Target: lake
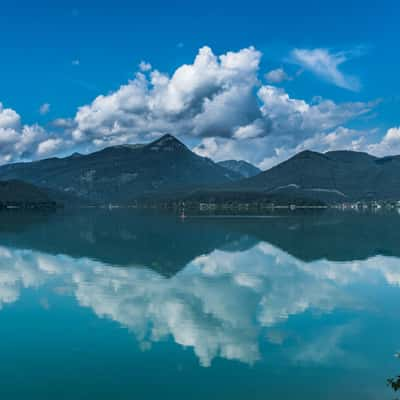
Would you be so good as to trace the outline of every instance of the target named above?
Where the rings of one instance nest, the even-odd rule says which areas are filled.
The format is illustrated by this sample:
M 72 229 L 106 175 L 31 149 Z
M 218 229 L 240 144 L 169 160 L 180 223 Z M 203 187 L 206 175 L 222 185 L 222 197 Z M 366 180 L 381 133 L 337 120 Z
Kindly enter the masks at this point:
M 6 211 L 0 215 L 0 394 L 2 399 L 300 399 L 380 399 L 393 399 L 396 395 L 387 387 L 386 380 L 400 373 L 400 360 L 394 356 L 400 349 L 400 216 L 396 213 L 367 214 L 320 212 L 253 218 L 188 217 L 184 222 L 175 216 L 116 209 L 71 211 L 31 214 Z

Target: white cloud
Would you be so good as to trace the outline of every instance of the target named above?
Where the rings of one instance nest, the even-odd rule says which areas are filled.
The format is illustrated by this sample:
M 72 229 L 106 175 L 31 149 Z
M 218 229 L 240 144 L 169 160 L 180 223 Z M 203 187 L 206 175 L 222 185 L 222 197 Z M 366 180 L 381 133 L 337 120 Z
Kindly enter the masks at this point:
M 384 136 L 379 142 L 370 144 L 366 146 L 366 150 L 372 154 L 377 156 L 396 155 L 400 154 L 400 127 L 393 127 L 388 130 Z
M 41 105 L 39 109 L 39 112 L 41 115 L 45 115 L 49 113 L 50 111 L 51 105 L 49 103 L 45 103 Z
M 139 69 L 143 72 L 147 72 L 151 70 L 152 69 L 152 65 L 150 63 L 143 61 L 141 61 L 139 65 Z
M 275 157 L 277 149 L 293 148 L 308 138 L 331 131 L 353 119 L 369 113 L 376 104 L 358 102 L 338 104 L 330 100 L 318 99 L 311 103 L 291 97 L 282 89 L 269 85 L 260 86 L 258 76 L 261 54 L 252 47 L 216 56 L 209 47 L 203 47 L 199 51 L 193 63 L 182 65 L 170 76 L 153 69 L 149 77 L 139 72 L 134 79 L 107 96 L 99 96 L 90 104 L 79 108 L 74 120 L 75 124 L 72 135 L 74 141 L 81 144 L 97 146 L 149 140 L 164 133 L 171 133 L 182 137 L 193 136 L 202 140 L 195 148 L 196 153 L 221 158 L 237 156 L 258 163 L 267 158 Z
M 343 125 L 354 119 L 367 114 L 375 107 L 376 103 L 351 102 L 338 104 L 330 100 L 317 99 L 309 103 L 303 100 L 290 97 L 285 90 L 269 85 L 260 87 L 257 93 L 260 103 L 261 116 L 249 123 L 234 129 L 232 136 L 224 139 L 216 137 L 212 140 L 204 139 L 194 148 L 198 154 L 220 160 L 228 158 L 243 158 L 256 163 L 263 169 L 268 168 L 292 155 L 296 152 L 309 146 L 319 151 L 328 151 L 341 145 L 347 149 L 351 143 L 353 149 L 359 148 L 367 139 L 365 134 L 361 132 L 344 128 Z
M 63 141 L 59 138 L 50 138 L 38 144 L 37 151 L 38 156 L 42 157 L 53 153 L 59 149 L 63 143 Z
M 271 85 L 262 85 L 259 79 L 259 69 L 261 53 L 252 47 L 217 55 L 208 47 L 202 47 L 192 63 L 181 65 L 170 75 L 160 72 L 144 61 L 139 66 L 140 71 L 128 82 L 115 91 L 95 98 L 91 103 L 80 107 L 73 118 L 60 118 L 53 121 L 47 130 L 37 125 L 23 125 L 18 112 L 0 105 L 0 163 L 53 155 L 70 151 L 92 151 L 109 145 L 149 141 L 165 133 L 170 133 L 195 143 L 194 150 L 199 154 L 217 159 L 238 158 L 266 167 L 291 155 L 298 149 L 308 146 L 323 151 L 342 146 L 349 149 L 365 149 L 381 155 L 393 152 L 395 139 L 388 137 L 378 144 L 371 140 L 371 135 L 364 131 L 351 130 L 345 126 L 351 121 L 366 115 L 376 106 L 376 102 L 354 102 L 338 103 L 328 99 L 316 98 L 310 101 L 294 97 L 281 88 Z M 318 66 L 316 70 L 321 71 L 328 65 L 330 79 L 336 79 L 337 83 L 349 83 L 348 79 L 338 70 L 338 66 L 349 56 L 344 53 L 333 54 L 323 49 L 294 51 L 297 59 Z M 283 69 L 270 71 L 270 79 L 277 81 L 287 75 Z M 48 111 L 49 105 L 43 105 L 43 111 Z
M 250 93 L 257 82 L 257 75 L 261 54 L 252 47 L 235 52 L 230 52 L 217 57 L 209 47 L 203 47 L 199 51 L 193 63 L 180 66 L 170 77 L 154 69 L 150 75 L 150 79 L 140 73 L 131 81 L 110 95 L 97 97 L 91 104 L 80 108 L 75 118 L 76 128 L 73 133 L 74 139 L 82 142 L 96 139 L 102 143 L 118 140 L 136 140 L 141 137 L 168 132 L 180 135 L 184 134 L 203 135 L 231 135 L 235 124 L 246 124 L 259 114 L 255 97 Z
M 32 125 L 26 125 L 22 124 L 20 115 L 15 111 L 9 108 L 4 108 L 0 102 L 0 164 L 21 160 L 30 160 L 42 155 L 44 150 L 51 151 L 57 151 L 61 146 L 63 139 L 54 137 L 52 133 L 47 131 L 41 126 L 36 124 Z M 58 146 L 54 145 L 58 142 Z
M 360 89 L 361 85 L 358 78 L 354 76 L 344 74 L 339 68 L 344 63 L 355 53 L 343 52 L 331 53 L 328 49 L 320 48 L 315 49 L 294 49 L 291 53 L 291 60 L 305 69 L 310 71 L 321 78 L 339 87 L 354 91 L 358 91 Z
M 19 129 L 21 123 L 21 119 L 19 114 L 17 113 L 12 109 L 8 108 L 4 108 L 2 103 L 0 101 L 0 129 Z
M 251 139 L 264 136 L 270 128 L 268 123 L 262 118 L 258 118 L 253 121 L 248 125 L 240 126 L 234 131 L 233 138 L 241 140 L 246 139 Z
M 201 156 L 210 158 L 215 160 L 220 161 L 228 159 L 243 159 L 243 151 L 237 151 L 236 147 L 237 141 L 212 137 L 208 137 L 203 139 L 200 144 L 199 144 L 193 148 L 194 152 Z
M 265 74 L 265 77 L 268 82 L 273 84 L 277 84 L 287 80 L 291 79 L 284 70 L 283 68 L 280 68 L 272 70 Z
M 360 102 L 342 103 L 337 104 L 330 100 L 318 99 L 313 103 L 308 103 L 303 100 L 292 98 L 282 89 L 271 86 L 263 86 L 258 90 L 258 95 L 263 103 L 261 108 L 264 118 L 270 121 L 275 135 L 296 135 L 297 140 L 303 137 L 307 137 L 311 136 L 317 132 L 323 132 L 346 123 L 352 119 L 369 113 L 375 105 L 375 103 L 364 103 Z

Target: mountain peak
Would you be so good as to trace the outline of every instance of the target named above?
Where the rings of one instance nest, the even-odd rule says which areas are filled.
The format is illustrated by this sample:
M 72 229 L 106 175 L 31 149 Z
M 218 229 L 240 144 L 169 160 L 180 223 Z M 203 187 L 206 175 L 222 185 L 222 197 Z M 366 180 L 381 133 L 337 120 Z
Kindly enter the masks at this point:
M 285 162 L 289 161 L 294 160 L 320 160 L 324 159 L 327 160 L 328 158 L 325 154 L 310 150 L 304 150 L 296 154 L 288 160 Z
M 72 158 L 76 158 L 83 157 L 83 154 L 82 154 L 78 152 L 75 152 L 73 153 L 68 157 Z
M 158 141 L 163 140 L 168 140 L 173 139 L 177 140 L 174 136 L 168 133 L 163 135 L 157 139 L 156 138 L 156 142 L 158 139 Z
M 321 155 L 323 154 L 310 150 L 306 149 L 306 150 L 301 151 L 294 156 L 295 157 L 307 157 L 317 155 Z
M 182 149 L 187 149 L 187 147 L 180 141 L 177 138 L 170 134 L 165 134 L 159 138 L 149 144 L 148 147 L 150 150 L 157 151 L 172 151 Z

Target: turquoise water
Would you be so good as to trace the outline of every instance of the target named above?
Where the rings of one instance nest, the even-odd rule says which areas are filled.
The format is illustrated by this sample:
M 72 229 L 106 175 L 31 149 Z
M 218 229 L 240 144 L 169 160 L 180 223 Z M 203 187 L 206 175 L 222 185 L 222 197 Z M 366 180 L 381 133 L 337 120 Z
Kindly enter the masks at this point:
M 87 211 L 76 213 L 32 214 L 0 213 L 0 399 L 244 399 L 394 399 L 394 393 L 386 386 L 386 379 L 400 373 L 400 361 L 393 356 L 400 348 L 400 216 L 396 214 L 366 215 L 321 213 L 306 215 L 293 214 L 268 218 L 188 218 L 184 221 L 165 215 L 142 215 L 122 210 Z

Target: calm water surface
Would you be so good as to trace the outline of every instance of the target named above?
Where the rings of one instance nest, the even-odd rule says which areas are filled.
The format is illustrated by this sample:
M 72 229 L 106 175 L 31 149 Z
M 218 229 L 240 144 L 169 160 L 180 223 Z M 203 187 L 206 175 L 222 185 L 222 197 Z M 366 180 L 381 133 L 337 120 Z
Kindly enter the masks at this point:
M 295 215 L 261 219 L 189 218 L 183 222 L 173 216 L 140 215 L 122 210 L 31 215 L 14 213 L 0 213 L 0 393 L 1 399 L 274 399 L 393 399 L 395 394 L 386 387 L 386 379 L 400 373 L 400 361 L 393 356 L 400 348 L 400 216 L 396 214 L 383 215 L 321 214 L 304 216 Z

